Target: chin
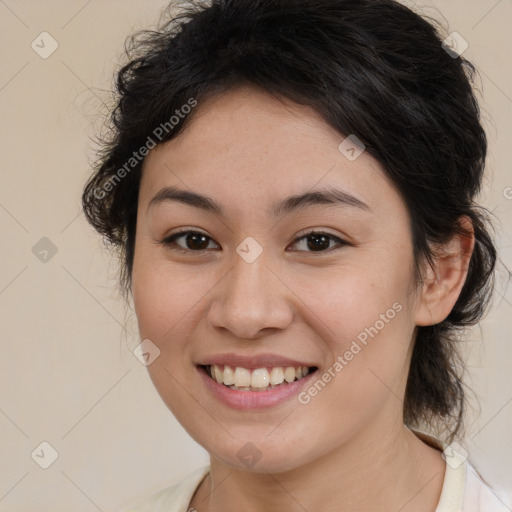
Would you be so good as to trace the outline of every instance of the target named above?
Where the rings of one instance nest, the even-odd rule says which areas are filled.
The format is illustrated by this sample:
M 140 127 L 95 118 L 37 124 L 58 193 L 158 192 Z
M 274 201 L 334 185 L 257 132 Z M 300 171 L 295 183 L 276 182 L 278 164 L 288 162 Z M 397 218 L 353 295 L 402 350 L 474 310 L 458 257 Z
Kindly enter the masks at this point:
M 312 453 L 309 457 L 305 452 L 305 448 L 299 441 L 289 438 L 285 439 L 276 446 L 276 440 L 264 442 L 264 438 L 270 430 L 265 429 L 265 434 L 258 436 L 237 436 L 235 432 L 232 437 L 224 433 L 224 439 L 214 444 L 211 436 L 196 440 L 202 445 L 212 458 L 234 469 L 254 473 L 270 473 L 274 474 L 283 473 L 297 469 L 315 458 Z M 298 457 L 297 450 L 300 445 L 300 457 Z

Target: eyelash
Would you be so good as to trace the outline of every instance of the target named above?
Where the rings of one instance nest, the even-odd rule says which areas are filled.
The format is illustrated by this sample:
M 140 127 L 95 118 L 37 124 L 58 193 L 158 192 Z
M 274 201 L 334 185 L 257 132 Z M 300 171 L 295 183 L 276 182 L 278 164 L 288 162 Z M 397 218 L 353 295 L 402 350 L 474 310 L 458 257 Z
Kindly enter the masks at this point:
M 159 242 L 172 250 L 184 253 L 195 253 L 202 254 L 209 250 L 209 249 L 194 250 L 186 249 L 175 244 L 175 240 L 176 240 L 185 235 L 192 234 L 200 235 L 205 237 L 212 242 L 214 240 L 201 232 L 193 230 L 184 230 L 171 234 Z M 338 247 L 329 247 L 328 249 L 320 251 L 297 251 L 300 252 L 308 252 L 312 254 L 321 254 L 330 253 L 334 250 L 340 249 L 341 247 L 350 245 L 349 243 L 336 236 L 326 232 L 314 230 L 299 233 L 298 237 L 291 244 L 296 244 L 297 242 L 310 236 L 326 236 L 330 239 L 335 241 L 338 243 Z

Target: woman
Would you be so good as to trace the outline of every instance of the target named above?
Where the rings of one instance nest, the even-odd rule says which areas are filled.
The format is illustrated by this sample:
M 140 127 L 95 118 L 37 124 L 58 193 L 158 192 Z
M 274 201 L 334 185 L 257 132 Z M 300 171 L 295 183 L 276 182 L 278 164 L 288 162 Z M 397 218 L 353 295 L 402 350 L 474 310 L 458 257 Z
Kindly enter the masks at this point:
M 140 350 L 159 395 L 190 435 L 210 453 L 210 465 L 134 507 L 132 511 L 367 511 L 438 512 L 507 510 L 466 459 L 465 451 L 454 440 L 462 427 L 464 395 L 456 349 L 457 333 L 481 319 L 492 290 L 496 254 L 485 213 L 473 202 L 481 184 L 487 146 L 471 84 L 473 65 L 446 47 L 432 24 L 393 0 L 216 0 L 174 12 L 159 31 L 143 33 L 132 40 L 130 60 L 118 73 L 118 102 L 113 114 L 113 135 L 103 148 L 96 171 L 83 193 L 84 210 L 90 223 L 121 251 L 124 290 L 132 294 L 142 342 Z

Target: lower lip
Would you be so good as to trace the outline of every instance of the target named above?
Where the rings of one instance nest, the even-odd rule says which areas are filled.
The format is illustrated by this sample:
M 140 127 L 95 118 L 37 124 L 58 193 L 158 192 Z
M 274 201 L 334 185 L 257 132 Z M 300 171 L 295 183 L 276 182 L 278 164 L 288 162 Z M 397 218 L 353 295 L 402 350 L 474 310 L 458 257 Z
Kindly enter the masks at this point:
M 245 410 L 248 409 L 260 409 L 275 406 L 285 401 L 298 394 L 302 387 L 309 382 L 316 372 L 311 373 L 299 380 L 264 391 L 243 391 L 235 390 L 217 382 L 207 375 L 206 371 L 201 367 L 197 367 L 198 371 L 206 386 L 219 401 L 235 409 Z

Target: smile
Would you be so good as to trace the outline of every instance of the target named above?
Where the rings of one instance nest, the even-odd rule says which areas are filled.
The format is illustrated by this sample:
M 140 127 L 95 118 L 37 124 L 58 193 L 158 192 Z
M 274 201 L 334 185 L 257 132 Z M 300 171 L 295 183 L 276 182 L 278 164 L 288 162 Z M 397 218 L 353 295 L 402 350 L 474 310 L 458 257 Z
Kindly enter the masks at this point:
M 208 375 L 219 384 L 221 384 L 233 390 L 242 391 L 264 391 L 284 386 L 295 381 L 300 380 L 316 369 L 315 367 L 298 367 L 288 366 L 284 367 L 278 366 L 268 368 L 266 367 L 250 369 L 238 366 L 234 367 L 227 365 L 220 365 L 215 364 L 202 366 Z

